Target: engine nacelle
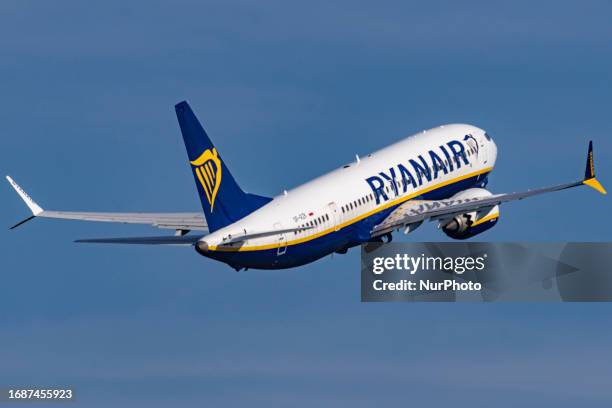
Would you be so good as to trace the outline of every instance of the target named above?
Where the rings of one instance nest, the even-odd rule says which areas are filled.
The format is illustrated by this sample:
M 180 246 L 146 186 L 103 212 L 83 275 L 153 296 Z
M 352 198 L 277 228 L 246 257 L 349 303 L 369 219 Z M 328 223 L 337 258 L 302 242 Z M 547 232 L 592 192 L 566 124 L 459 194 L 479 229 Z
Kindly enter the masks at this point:
M 483 232 L 493 227 L 497 222 L 500 214 L 498 205 L 488 210 L 487 209 L 461 214 L 449 220 L 445 220 L 441 223 L 441 227 L 444 233 L 451 238 L 460 240 L 470 238 Z M 473 188 L 459 192 L 450 199 L 462 199 L 487 197 L 493 194 L 487 190 L 480 188 Z

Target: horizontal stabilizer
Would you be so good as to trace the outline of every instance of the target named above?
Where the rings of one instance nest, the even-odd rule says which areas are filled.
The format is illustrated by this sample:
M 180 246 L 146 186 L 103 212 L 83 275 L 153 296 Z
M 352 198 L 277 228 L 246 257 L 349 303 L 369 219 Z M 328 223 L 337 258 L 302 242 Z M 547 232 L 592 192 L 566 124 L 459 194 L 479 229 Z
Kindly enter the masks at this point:
M 118 244 L 132 244 L 155 245 L 193 245 L 205 235 L 187 235 L 185 236 L 159 236 L 137 237 L 108 238 L 81 239 L 74 241 L 78 243 L 95 243 Z

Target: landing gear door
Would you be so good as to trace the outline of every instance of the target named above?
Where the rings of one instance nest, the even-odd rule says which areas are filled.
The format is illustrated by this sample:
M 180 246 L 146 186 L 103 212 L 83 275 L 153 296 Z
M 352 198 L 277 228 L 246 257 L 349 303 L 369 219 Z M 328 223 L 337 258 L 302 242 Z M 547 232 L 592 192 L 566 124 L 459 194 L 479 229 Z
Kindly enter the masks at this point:
M 330 219 L 331 222 L 334 228 L 334 231 L 338 231 L 340 227 L 341 219 L 338 209 L 338 208 L 335 202 L 330 202 L 328 205 L 328 211 Z
M 278 241 L 277 256 L 280 256 L 285 254 L 287 249 L 287 240 L 286 235 L 287 234 L 283 233 L 278 235 Z M 281 230 L 283 229 L 282 224 L 279 222 L 275 223 L 274 224 L 274 229 Z

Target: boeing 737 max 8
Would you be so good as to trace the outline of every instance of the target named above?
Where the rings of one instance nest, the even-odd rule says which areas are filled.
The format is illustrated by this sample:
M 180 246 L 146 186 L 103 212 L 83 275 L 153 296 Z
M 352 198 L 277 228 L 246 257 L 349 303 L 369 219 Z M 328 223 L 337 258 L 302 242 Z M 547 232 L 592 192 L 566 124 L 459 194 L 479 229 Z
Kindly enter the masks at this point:
M 485 189 L 489 175 L 496 162 L 497 148 L 492 138 L 483 130 L 470 125 L 454 124 L 437 127 L 409 137 L 273 198 L 243 192 L 187 103 L 180 102 L 175 109 L 204 213 L 106 213 L 51 211 L 42 209 L 7 175 L 8 180 L 32 212 L 32 216 L 17 224 L 14 228 L 35 217 L 111 222 L 150 224 L 157 227 L 175 230 L 175 236 L 87 239 L 76 242 L 128 244 L 177 245 L 193 246 L 200 255 L 226 263 L 234 268 L 280 269 L 303 265 L 333 253 L 345 253 L 349 248 L 371 241 L 390 241 L 394 230 L 404 229 L 407 234 L 426 221 L 435 221 L 444 233 L 454 239 L 470 238 L 493 227 L 499 219 L 499 206 L 504 203 L 550 192 L 586 185 L 604 194 L 605 190 L 595 177 L 592 144 L 589 145 L 584 179 L 574 182 L 516 193 L 494 194 Z

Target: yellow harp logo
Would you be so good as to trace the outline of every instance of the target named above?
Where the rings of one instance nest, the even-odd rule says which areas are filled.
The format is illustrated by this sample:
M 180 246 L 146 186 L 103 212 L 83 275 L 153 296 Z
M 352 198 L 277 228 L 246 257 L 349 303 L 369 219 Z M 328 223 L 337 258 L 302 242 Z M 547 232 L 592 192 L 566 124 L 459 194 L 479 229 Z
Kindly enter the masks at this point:
M 210 206 L 210 211 L 213 212 L 214 204 L 220 185 L 222 176 L 221 163 L 215 147 L 211 150 L 209 149 L 205 150 L 196 160 L 190 162 L 205 193 Z

